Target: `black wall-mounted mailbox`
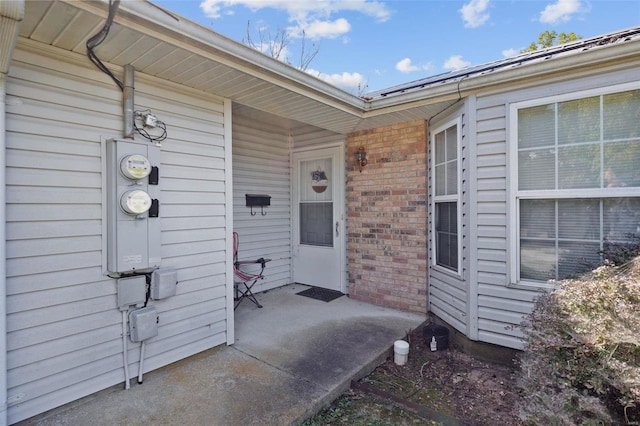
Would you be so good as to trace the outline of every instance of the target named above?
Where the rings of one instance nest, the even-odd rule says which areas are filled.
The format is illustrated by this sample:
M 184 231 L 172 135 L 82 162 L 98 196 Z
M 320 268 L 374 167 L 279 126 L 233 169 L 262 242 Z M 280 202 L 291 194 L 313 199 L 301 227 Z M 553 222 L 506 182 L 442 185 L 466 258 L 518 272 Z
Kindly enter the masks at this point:
M 265 216 L 266 214 L 262 208 L 266 206 L 270 206 L 270 202 L 271 196 L 263 194 L 245 194 L 246 200 L 246 206 L 251 208 L 251 215 L 253 216 L 257 213 L 253 211 L 253 207 L 257 206 L 261 207 L 261 216 Z
M 271 196 L 262 194 L 245 194 L 246 200 L 246 207 L 261 206 L 270 206 L 270 202 Z

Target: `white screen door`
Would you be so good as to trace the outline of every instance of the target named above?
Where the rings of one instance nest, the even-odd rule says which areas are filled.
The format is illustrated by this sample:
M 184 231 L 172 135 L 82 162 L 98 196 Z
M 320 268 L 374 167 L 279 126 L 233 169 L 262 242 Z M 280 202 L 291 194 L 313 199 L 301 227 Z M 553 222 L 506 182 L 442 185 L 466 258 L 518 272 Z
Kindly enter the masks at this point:
M 344 205 L 342 147 L 334 147 L 294 153 L 293 157 L 295 182 L 294 186 L 293 275 L 295 282 L 341 291 L 345 293 L 344 264 L 344 230 L 343 211 Z

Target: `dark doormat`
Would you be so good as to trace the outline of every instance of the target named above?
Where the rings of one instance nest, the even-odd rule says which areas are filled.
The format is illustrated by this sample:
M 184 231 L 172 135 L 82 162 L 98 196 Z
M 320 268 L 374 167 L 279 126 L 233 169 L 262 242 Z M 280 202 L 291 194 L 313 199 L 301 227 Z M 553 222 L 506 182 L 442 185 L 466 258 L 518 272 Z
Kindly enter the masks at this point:
M 344 295 L 343 293 L 338 291 L 317 287 L 312 287 L 302 291 L 295 294 L 307 297 L 326 302 L 329 302 L 338 298 Z

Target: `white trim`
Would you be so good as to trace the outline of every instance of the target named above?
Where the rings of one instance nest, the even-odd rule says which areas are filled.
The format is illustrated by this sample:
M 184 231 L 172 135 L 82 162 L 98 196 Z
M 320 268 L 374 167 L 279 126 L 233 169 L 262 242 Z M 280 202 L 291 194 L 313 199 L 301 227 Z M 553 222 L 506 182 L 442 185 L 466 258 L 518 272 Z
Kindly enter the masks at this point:
M 507 233 L 510 265 L 507 269 L 508 278 L 507 282 L 509 287 L 536 290 L 546 290 L 556 288 L 552 282 L 546 282 L 527 280 L 520 280 L 519 242 L 520 238 L 519 219 L 520 215 L 518 199 L 570 199 L 595 198 L 638 197 L 638 189 L 625 187 L 612 189 L 596 188 L 591 189 L 518 190 L 518 111 L 526 108 L 597 96 L 601 97 L 610 94 L 640 89 L 640 82 L 635 81 L 616 85 L 591 89 L 534 99 L 510 104 L 507 113 L 507 132 L 508 138 L 507 149 L 508 170 L 507 177 L 507 200 L 508 224 L 511 229 Z M 600 114 L 602 114 L 602 105 L 600 105 Z
M 291 150 L 292 153 L 299 153 L 309 151 L 315 151 L 328 148 L 345 148 L 345 141 L 339 142 L 331 142 L 323 144 L 303 147 L 297 148 Z M 341 155 L 344 156 L 344 149 Z M 341 134 L 336 136 L 342 136 Z
M 108 181 L 107 176 L 107 145 L 106 141 L 111 137 L 100 136 L 101 164 L 101 212 L 102 252 L 102 275 L 108 276 L 108 267 L 107 269 L 108 261 L 108 243 L 109 235 L 107 203 L 108 203 L 107 188 Z
M 467 294 L 467 308 L 468 312 L 467 329 L 467 337 L 472 340 L 479 340 L 479 334 L 478 275 L 478 184 L 477 163 L 476 165 L 477 154 L 477 145 L 475 142 L 477 139 L 477 99 L 475 95 L 471 95 L 467 100 L 466 105 L 466 118 L 463 123 L 464 134 L 463 141 L 468 153 L 466 161 L 469 175 L 467 180 L 469 183 L 468 195 L 469 203 L 469 225 L 468 230 L 469 236 L 468 241 L 469 249 L 469 272 L 467 282 L 468 289 Z
M 0 12 L 3 28 L 0 32 L 0 159 L 0 274 L 0 425 L 7 425 L 8 394 L 7 353 L 7 283 L 6 278 L 7 256 L 6 249 L 7 245 L 6 224 L 6 171 L 7 167 L 6 156 L 6 123 L 7 119 L 6 100 L 7 75 L 13 56 L 21 25 L 24 19 L 25 0 L 10 2 L 0 2 Z
M 0 163 L 0 221 L 2 225 L 0 228 L 0 337 L 0 424 L 7 424 L 8 387 L 7 380 L 7 354 L 6 299 L 7 290 L 6 287 L 6 267 L 7 259 L 6 248 L 7 244 L 6 233 L 6 125 L 6 75 L 0 72 L 0 153 L 2 153 Z
M 331 157 L 334 159 L 335 174 L 338 177 L 334 187 L 335 192 L 334 197 L 334 211 L 336 214 L 336 219 L 339 223 L 338 228 L 340 235 L 338 248 L 340 261 L 339 268 L 340 281 L 339 286 L 341 293 L 348 293 L 346 255 L 347 235 L 345 195 L 346 190 L 345 167 L 345 152 L 346 142 L 343 140 L 339 142 L 333 142 L 311 147 L 305 147 L 297 149 L 293 149 L 290 158 L 291 172 L 291 209 L 292 213 L 291 226 L 292 262 L 291 263 L 291 274 L 292 280 L 295 275 L 293 257 L 299 254 L 294 251 L 298 250 L 299 244 L 298 238 L 299 232 L 299 205 L 298 200 L 299 192 L 297 186 L 300 181 L 300 168 L 295 164 L 294 155 L 308 153 L 318 153 L 324 150 L 336 150 L 336 154 L 331 153 Z
M 593 96 L 599 96 L 631 90 L 640 89 L 640 80 L 616 85 L 596 88 L 550 96 L 541 98 L 537 98 L 525 101 L 517 102 L 510 104 L 510 110 L 513 111 L 529 107 L 538 106 L 550 103 L 554 103 L 585 98 Z M 511 129 L 517 132 L 517 127 L 516 129 Z M 517 133 L 515 135 L 517 138 Z
M 233 266 L 233 189 L 232 148 L 232 101 L 229 99 L 224 99 L 224 114 L 223 121 L 224 125 L 225 173 L 225 213 L 226 217 L 225 224 L 226 259 L 225 264 L 226 290 L 226 312 L 227 322 L 226 327 L 227 345 L 231 345 L 235 342 L 234 299 Z
M 436 127 L 430 133 L 430 157 L 431 180 L 431 189 L 433 194 L 431 198 L 430 207 L 433 215 L 431 223 L 432 246 L 432 250 L 431 266 L 437 270 L 447 274 L 451 274 L 458 278 L 462 279 L 463 264 L 462 229 L 462 213 L 461 206 L 462 182 L 463 184 L 461 163 L 462 161 L 462 120 L 460 115 L 454 119 L 446 122 Z M 457 271 L 437 264 L 437 248 L 435 243 L 436 235 L 435 222 L 436 224 L 435 209 L 436 203 L 456 202 L 457 228 L 458 260 Z M 456 125 L 456 152 L 457 150 L 456 166 L 457 194 L 439 196 L 435 194 L 437 184 L 435 166 L 435 139 L 436 135 Z

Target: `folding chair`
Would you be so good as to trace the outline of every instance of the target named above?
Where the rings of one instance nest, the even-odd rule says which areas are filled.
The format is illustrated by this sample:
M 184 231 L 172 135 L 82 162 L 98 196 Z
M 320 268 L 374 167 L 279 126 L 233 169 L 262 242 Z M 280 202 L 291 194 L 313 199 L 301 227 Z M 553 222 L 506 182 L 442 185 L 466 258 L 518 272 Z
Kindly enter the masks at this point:
M 246 297 L 254 303 L 255 303 L 258 308 L 262 308 L 262 306 L 258 301 L 252 291 L 252 288 L 258 280 L 264 279 L 263 273 L 266 265 L 271 259 L 260 258 L 255 260 L 245 260 L 239 261 L 238 256 L 239 238 L 237 232 L 233 232 L 233 253 L 234 283 L 235 295 L 234 299 L 235 303 L 234 311 Z M 251 273 L 240 270 L 241 265 L 256 265 L 261 264 L 261 269 L 259 273 Z

